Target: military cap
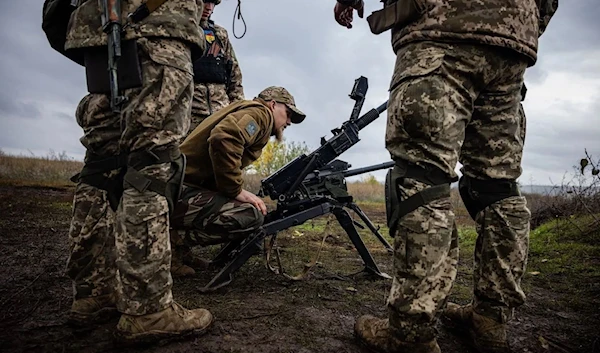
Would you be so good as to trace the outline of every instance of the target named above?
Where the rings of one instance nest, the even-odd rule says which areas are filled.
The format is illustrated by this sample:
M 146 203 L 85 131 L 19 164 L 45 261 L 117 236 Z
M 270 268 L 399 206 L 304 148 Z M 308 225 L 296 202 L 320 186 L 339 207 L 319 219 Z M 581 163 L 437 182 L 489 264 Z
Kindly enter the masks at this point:
M 296 107 L 294 98 L 285 88 L 276 86 L 270 86 L 259 93 L 258 97 L 266 101 L 270 101 L 272 100 L 284 104 L 292 110 L 293 114 L 291 118 L 292 123 L 296 124 L 301 123 L 305 118 L 307 116 Z
M 204 0 L 205 3 L 214 3 L 215 5 L 219 5 L 221 1 L 222 0 Z

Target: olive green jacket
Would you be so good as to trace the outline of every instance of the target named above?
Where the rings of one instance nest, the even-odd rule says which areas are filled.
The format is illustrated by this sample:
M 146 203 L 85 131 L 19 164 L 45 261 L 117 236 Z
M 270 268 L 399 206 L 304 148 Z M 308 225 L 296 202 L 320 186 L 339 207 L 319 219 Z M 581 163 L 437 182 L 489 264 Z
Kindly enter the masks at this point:
M 187 164 L 184 181 L 186 185 L 201 187 L 217 191 L 230 198 L 234 198 L 241 192 L 243 185 L 242 170 L 258 159 L 269 140 L 274 126 L 274 118 L 271 110 L 262 99 L 256 98 L 252 100 L 245 100 L 234 103 L 224 108 L 201 122 L 188 136 L 180 146 L 181 152 L 187 157 Z

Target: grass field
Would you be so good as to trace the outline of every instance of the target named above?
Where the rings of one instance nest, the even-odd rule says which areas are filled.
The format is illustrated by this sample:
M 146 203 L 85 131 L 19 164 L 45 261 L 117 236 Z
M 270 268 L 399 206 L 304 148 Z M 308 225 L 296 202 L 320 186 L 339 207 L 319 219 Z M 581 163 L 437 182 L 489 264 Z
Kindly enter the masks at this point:
M 207 307 L 218 317 L 214 329 L 203 338 L 167 346 L 155 346 L 149 351 L 161 353 L 176 351 L 223 352 L 363 352 L 352 337 L 352 325 L 356 316 L 367 313 L 384 316 L 391 282 L 364 275 L 362 261 L 345 233 L 330 214 L 278 233 L 276 247 L 287 275 L 299 274 L 307 263 L 319 259 L 306 278 L 300 281 L 291 281 L 266 270 L 264 258 L 255 255 L 237 272 L 232 284 L 215 293 L 199 294 L 198 288 L 208 283 L 214 272 L 200 271 L 191 278 L 175 279 L 173 290 L 175 299 L 189 307 Z M 42 158 L 17 157 L 0 155 L 0 256 L 2 263 L 0 274 L 0 350 L 10 352 L 120 352 L 110 338 L 117 322 L 110 322 L 91 331 L 74 330 L 65 324 L 71 300 L 71 283 L 64 271 L 69 251 L 68 236 L 73 185 L 68 179 L 81 168 L 81 163 L 52 157 Z M 600 213 L 586 216 L 552 217 L 531 231 L 528 264 L 522 282 L 528 300 L 517 312 L 517 319 L 510 324 L 509 332 L 515 352 L 544 353 L 595 353 L 600 352 L 600 255 L 600 235 L 597 222 Z M 452 196 L 458 218 L 460 245 L 458 273 L 450 298 L 453 302 L 466 303 L 472 298 L 473 252 L 477 237 L 473 224 L 454 189 Z M 387 241 L 393 243 L 388 234 L 383 197 L 383 185 L 368 181 L 348 184 L 350 192 Z M 367 229 L 358 231 L 382 272 L 393 273 L 393 257 Z M 461 342 L 440 327 L 440 344 L 444 353 L 469 352 Z M 210 256 L 219 251 L 218 247 L 195 249 L 199 254 Z M 248 175 L 247 183 L 255 187 L 261 180 Z M 274 257 L 270 264 L 278 268 Z

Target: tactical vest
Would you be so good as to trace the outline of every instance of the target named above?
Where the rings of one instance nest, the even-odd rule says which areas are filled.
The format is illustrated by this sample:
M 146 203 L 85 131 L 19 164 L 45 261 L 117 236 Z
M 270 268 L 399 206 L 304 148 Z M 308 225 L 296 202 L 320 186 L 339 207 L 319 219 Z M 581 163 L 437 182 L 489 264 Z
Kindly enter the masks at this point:
M 208 28 L 204 30 L 206 44 L 206 48 L 203 55 L 194 61 L 193 65 L 194 75 L 194 82 L 198 84 L 199 83 L 230 84 L 233 61 L 225 56 L 222 40 L 217 37 L 215 28 L 211 20 L 208 23 Z

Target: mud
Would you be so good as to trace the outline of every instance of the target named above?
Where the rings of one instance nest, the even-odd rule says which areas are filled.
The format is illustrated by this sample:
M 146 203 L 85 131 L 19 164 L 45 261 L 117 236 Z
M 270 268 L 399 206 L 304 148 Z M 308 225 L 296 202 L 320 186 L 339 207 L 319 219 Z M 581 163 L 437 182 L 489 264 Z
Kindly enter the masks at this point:
M 296 272 L 313 256 L 324 232 L 332 233 L 323 249 L 320 261 L 306 280 L 293 282 L 266 270 L 262 257 L 254 257 L 238 272 L 232 284 L 216 292 L 203 294 L 198 291 L 210 278 L 212 273 L 199 273 L 194 277 L 174 280 L 174 297 L 187 307 L 208 307 L 216 317 L 215 325 L 206 336 L 133 350 L 141 352 L 365 352 L 353 338 L 352 329 L 355 318 L 363 314 L 385 315 L 385 300 L 391 281 L 378 279 L 360 272 L 361 260 L 338 227 L 333 227 L 283 234 L 279 242 L 284 263 Z M 68 254 L 68 233 L 72 189 L 62 189 L 0 186 L 0 352 L 123 352 L 114 342 L 113 333 L 118 319 L 92 329 L 73 328 L 65 324 L 72 299 L 71 283 L 64 272 Z M 527 303 L 517 311 L 517 319 L 510 323 L 511 343 L 515 352 L 569 352 L 592 353 L 600 352 L 600 296 L 597 283 L 578 283 L 573 285 L 592 288 L 577 299 L 577 305 L 564 305 L 570 293 L 552 291 L 551 286 L 539 287 L 533 279 L 526 277 Z M 444 353 L 471 352 L 466 346 L 440 326 L 439 343 Z M 468 298 L 470 280 L 468 267 L 462 267 L 452 299 L 464 303 Z M 377 242 L 371 238 L 367 243 L 383 271 L 390 272 L 391 258 Z M 378 224 L 384 224 L 384 210 L 366 209 L 366 213 Z M 471 255 L 462 251 L 461 263 L 468 264 Z M 569 281 L 558 273 L 554 280 Z M 202 253 L 215 253 L 213 248 Z

